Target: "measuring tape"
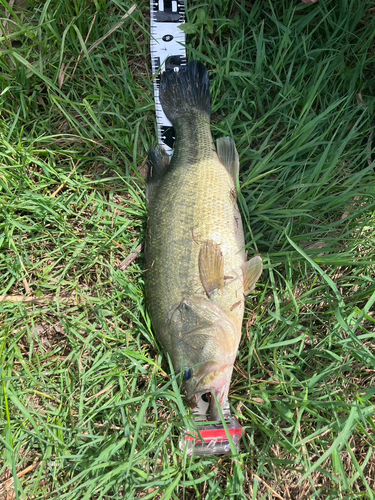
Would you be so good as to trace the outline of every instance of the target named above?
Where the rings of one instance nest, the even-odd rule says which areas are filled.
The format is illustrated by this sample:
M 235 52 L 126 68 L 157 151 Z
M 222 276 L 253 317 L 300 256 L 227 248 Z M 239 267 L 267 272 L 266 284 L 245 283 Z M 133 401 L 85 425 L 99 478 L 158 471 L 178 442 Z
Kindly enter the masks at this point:
M 160 79 L 160 70 L 163 64 L 165 68 L 171 68 L 178 71 L 179 66 L 186 64 L 185 33 L 179 28 L 185 21 L 185 5 L 184 0 L 151 0 L 150 4 L 151 12 L 151 47 L 152 71 L 154 78 L 154 97 L 155 103 L 158 134 L 158 141 L 168 154 L 172 153 L 173 144 L 175 139 L 172 125 L 165 115 L 161 106 L 159 97 Z

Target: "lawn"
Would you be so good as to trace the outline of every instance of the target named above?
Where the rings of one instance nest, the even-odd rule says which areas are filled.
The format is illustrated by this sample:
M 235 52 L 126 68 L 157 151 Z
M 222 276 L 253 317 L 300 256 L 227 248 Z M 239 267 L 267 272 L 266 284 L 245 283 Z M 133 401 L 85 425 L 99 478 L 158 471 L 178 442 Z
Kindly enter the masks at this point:
M 191 415 L 178 391 L 179 383 L 153 333 L 144 298 L 144 261 L 140 249 L 145 233 L 145 179 L 147 151 L 157 140 L 149 46 L 149 2 L 139 1 L 130 16 L 124 17 L 134 3 L 120 0 L 0 0 L 0 499 L 212 499 L 375 499 L 375 177 L 371 138 L 375 114 L 375 11 L 372 0 L 322 0 L 312 5 L 293 0 L 187 2 L 187 59 L 199 59 L 210 69 L 213 137 L 233 136 L 240 156 L 239 198 L 249 255 L 261 253 L 266 267 L 256 289 L 247 298 L 243 335 L 233 376 L 230 395 L 231 409 L 246 430 L 238 453 L 220 457 L 189 458 L 178 446 L 182 428 L 191 425 Z

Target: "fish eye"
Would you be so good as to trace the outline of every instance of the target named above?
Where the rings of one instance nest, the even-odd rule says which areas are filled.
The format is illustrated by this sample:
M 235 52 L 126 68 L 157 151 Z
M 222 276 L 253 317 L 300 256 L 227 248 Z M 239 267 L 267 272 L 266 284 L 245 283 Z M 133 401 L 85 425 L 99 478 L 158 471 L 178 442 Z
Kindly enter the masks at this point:
M 189 367 L 188 369 L 185 369 L 184 373 L 183 378 L 185 381 L 189 380 L 192 376 L 192 371 Z

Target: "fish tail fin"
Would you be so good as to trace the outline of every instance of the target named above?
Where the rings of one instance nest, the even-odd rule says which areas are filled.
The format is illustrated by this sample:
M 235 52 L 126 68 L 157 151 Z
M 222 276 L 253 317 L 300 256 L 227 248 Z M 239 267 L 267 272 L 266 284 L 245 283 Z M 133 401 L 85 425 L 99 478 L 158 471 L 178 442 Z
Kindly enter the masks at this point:
M 190 115 L 198 113 L 206 114 L 209 119 L 211 112 L 211 106 L 209 90 L 209 77 L 207 69 L 203 64 L 198 61 L 193 61 L 181 67 L 177 73 L 172 69 L 168 69 L 161 74 L 160 91 L 160 100 L 164 111 L 168 119 L 174 124 L 176 120 L 183 115 Z

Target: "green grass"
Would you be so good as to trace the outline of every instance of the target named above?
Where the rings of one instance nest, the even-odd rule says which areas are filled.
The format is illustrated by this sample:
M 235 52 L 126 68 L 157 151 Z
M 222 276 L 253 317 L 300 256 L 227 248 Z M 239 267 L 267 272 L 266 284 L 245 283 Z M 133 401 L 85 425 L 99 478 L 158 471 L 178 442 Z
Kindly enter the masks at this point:
M 8 297 L 0 303 L 0 498 L 35 499 L 231 499 L 375 499 L 375 271 L 375 165 L 368 162 L 367 142 L 374 117 L 375 16 L 372 1 L 328 0 L 306 5 L 288 0 L 260 2 L 230 1 L 188 2 L 188 56 L 203 61 L 210 69 L 214 137 L 230 135 L 235 139 L 241 160 L 239 200 L 244 220 L 248 253 L 261 252 L 266 268 L 255 292 L 248 298 L 243 334 L 230 392 L 231 407 L 246 431 L 238 454 L 223 457 L 189 458 L 177 448 L 182 427 L 191 425 L 189 413 L 178 391 L 178 383 L 154 337 L 145 304 L 142 255 L 124 268 L 121 264 L 143 241 L 145 224 L 144 177 L 146 155 L 156 136 L 149 50 L 149 2 L 139 2 L 133 15 L 89 54 L 88 49 L 117 23 L 133 3 L 73 0 L 7 4 L 0 0 L 0 295 Z M 22 296 L 36 299 L 32 302 L 19 301 Z

